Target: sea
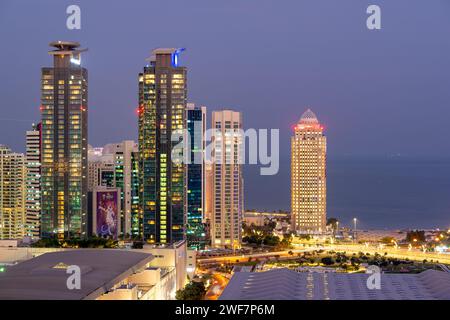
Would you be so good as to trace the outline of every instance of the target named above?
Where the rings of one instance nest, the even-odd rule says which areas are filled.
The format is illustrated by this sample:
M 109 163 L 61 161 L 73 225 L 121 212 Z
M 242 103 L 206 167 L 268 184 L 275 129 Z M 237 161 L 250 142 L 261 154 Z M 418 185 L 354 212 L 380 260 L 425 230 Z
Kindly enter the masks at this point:
M 446 229 L 450 227 L 450 158 L 432 158 L 400 156 L 341 156 L 327 159 L 327 217 L 336 217 L 340 222 L 340 226 L 353 226 L 353 218 L 357 218 L 357 229 L 381 229 L 385 230 L 408 229 Z M 290 160 L 281 160 L 279 174 L 272 176 L 260 176 L 260 167 L 253 165 L 244 165 L 244 205 L 246 209 L 252 209 L 272 211 L 283 210 L 289 210 L 290 204 Z

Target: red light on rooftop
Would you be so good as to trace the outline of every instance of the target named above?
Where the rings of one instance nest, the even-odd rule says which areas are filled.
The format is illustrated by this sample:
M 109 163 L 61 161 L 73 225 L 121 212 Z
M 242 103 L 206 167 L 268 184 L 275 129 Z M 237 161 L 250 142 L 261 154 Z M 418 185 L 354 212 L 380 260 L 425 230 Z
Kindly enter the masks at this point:
M 39 108 L 39 109 L 41 113 L 44 109 L 44 106 L 41 105 Z

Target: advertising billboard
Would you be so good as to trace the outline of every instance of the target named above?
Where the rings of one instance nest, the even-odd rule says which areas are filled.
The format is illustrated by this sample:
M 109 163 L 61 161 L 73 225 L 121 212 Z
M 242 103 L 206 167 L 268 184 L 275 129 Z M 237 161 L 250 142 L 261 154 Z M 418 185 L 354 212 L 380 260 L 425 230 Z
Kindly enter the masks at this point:
M 119 232 L 119 216 L 120 208 L 119 199 L 117 190 L 109 190 L 107 191 L 97 191 L 96 194 L 95 208 L 96 214 L 96 228 L 95 233 L 100 237 L 105 237 L 117 239 Z

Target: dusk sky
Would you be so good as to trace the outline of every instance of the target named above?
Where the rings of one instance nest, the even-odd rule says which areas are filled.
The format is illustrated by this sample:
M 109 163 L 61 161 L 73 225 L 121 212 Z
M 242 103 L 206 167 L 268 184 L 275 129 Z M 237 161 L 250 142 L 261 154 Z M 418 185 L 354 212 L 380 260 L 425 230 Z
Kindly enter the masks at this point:
M 309 106 L 326 128 L 329 156 L 357 155 L 450 156 L 450 36 L 450 2 L 446 0 L 326 0 L 238 0 L 216 1 L 205 0 L 183 1 L 150 0 L 110 1 L 103 0 L 87 1 L 18 1 L 0 0 L 1 75 L 0 80 L 0 143 L 24 152 L 25 130 L 40 119 L 40 67 L 52 65 L 48 43 L 55 40 L 76 40 L 89 50 L 83 57 L 83 65 L 89 70 L 89 144 L 99 146 L 112 142 L 137 138 L 137 77 L 152 49 L 158 47 L 186 47 L 180 62 L 188 68 L 188 101 L 207 106 L 209 111 L 226 107 L 242 111 L 245 128 L 280 128 L 281 158 L 289 165 L 291 127 Z M 66 7 L 72 4 L 80 5 L 82 13 L 82 29 L 74 32 L 66 28 Z M 370 31 L 366 26 L 368 4 L 378 4 L 382 11 L 382 30 Z M 289 168 L 283 167 L 281 173 L 288 179 Z

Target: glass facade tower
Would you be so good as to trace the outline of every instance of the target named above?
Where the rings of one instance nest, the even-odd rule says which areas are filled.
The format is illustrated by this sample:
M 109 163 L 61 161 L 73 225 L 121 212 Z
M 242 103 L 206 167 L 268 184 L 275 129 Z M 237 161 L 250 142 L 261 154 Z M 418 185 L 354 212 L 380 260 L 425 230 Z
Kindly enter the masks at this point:
M 138 109 L 139 139 L 139 195 L 140 209 L 143 219 L 143 239 L 149 243 L 172 243 L 186 238 L 186 200 L 185 165 L 183 159 L 183 141 L 185 125 L 185 113 L 187 101 L 186 68 L 179 65 L 178 60 L 181 49 L 165 48 L 153 50 L 149 65 L 139 75 L 139 105 Z
M 79 49 L 79 44 L 75 42 L 56 41 L 49 44 L 55 49 L 48 53 L 53 56 L 53 67 L 46 67 L 42 69 L 41 103 L 42 125 L 41 184 L 41 237 L 45 238 L 54 237 L 61 239 L 87 237 L 87 138 L 88 78 L 87 70 L 81 66 L 81 53 L 86 50 Z
M 188 246 L 195 249 L 204 249 L 206 244 L 205 223 L 204 209 L 205 203 L 205 164 L 204 157 L 205 147 L 206 115 L 206 107 L 197 107 L 193 104 L 188 103 L 186 111 L 188 141 L 187 145 L 188 149 L 186 151 L 190 156 L 187 168 L 187 234 Z

